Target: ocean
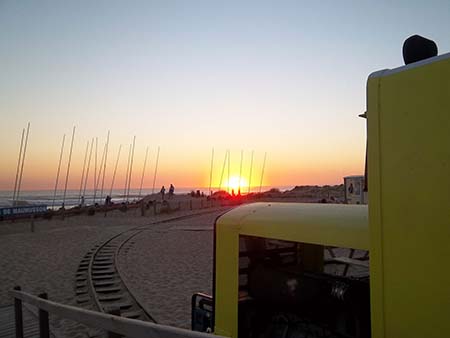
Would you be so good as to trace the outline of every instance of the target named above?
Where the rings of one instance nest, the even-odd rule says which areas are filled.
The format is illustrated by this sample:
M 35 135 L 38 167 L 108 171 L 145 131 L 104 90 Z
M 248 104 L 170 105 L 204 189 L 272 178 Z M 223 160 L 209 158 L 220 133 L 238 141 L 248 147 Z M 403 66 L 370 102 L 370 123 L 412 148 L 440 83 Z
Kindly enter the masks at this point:
M 62 206 L 64 190 L 57 190 L 55 198 L 54 197 L 54 190 L 37 190 L 33 191 L 21 191 L 20 193 L 19 200 L 33 205 L 47 205 L 48 208 L 58 209 Z M 65 207 L 69 208 L 80 204 L 80 195 L 79 190 L 67 190 L 65 200 Z M 7 207 L 12 205 L 13 191 L 0 191 L 0 207 Z M 113 189 L 111 198 L 114 203 L 120 203 L 126 200 L 124 193 L 124 189 Z M 204 187 L 202 188 L 176 188 L 175 194 L 187 194 L 193 191 L 199 190 L 204 193 L 207 194 L 209 187 Z M 86 205 L 94 205 L 94 190 L 86 190 L 84 197 L 84 201 Z M 98 189 L 95 195 L 95 203 L 103 204 L 105 202 L 105 198 L 109 191 L 104 191 L 102 195 Z M 139 189 L 130 189 L 128 201 L 134 201 L 139 199 Z M 281 190 L 286 190 L 292 188 L 284 186 L 282 187 L 262 187 L 263 192 L 272 188 L 277 188 Z M 142 188 L 141 197 L 152 193 L 152 189 Z M 251 191 L 255 192 L 259 191 L 259 187 L 252 187 Z M 247 188 L 243 188 L 242 191 L 247 193 Z M 159 193 L 159 187 L 153 192 Z M 217 191 L 219 188 L 212 188 L 213 191 Z M 166 194 L 168 191 L 168 187 L 166 187 Z

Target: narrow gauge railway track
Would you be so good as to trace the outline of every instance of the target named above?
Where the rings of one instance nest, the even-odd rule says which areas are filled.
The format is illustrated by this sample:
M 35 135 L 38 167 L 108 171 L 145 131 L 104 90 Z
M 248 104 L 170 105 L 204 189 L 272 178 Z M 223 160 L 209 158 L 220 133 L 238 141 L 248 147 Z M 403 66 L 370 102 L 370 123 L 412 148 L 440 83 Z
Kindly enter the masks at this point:
M 152 317 L 132 294 L 121 277 L 120 269 L 118 263 L 118 259 L 122 250 L 126 252 L 133 243 L 131 238 L 148 229 L 149 226 L 191 218 L 219 211 L 221 209 L 217 209 L 212 211 L 201 212 L 193 214 L 174 217 L 154 222 L 144 226 L 140 226 L 126 230 L 112 237 L 103 243 L 95 246 L 87 252 L 80 262 L 76 273 L 75 290 L 77 303 L 87 308 L 108 313 L 114 310 L 120 310 L 120 315 L 123 317 L 148 321 L 156 323 L 156 320 Z M 125 246 L 126 242 L 130 245 Z

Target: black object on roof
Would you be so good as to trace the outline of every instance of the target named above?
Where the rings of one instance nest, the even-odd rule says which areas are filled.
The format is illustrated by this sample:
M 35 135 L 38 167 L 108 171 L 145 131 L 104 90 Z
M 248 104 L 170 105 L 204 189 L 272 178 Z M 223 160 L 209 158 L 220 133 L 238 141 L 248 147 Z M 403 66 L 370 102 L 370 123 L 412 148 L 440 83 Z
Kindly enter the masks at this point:
M 438 53 L 438 48 L 436 44 L 433 40 L 428 39 L 418 35 L 413 35 L 405 40 L 403 46 L 403 57 L 405 64 L 408 64 L 426 59 L 432 57 L 436 56 Z

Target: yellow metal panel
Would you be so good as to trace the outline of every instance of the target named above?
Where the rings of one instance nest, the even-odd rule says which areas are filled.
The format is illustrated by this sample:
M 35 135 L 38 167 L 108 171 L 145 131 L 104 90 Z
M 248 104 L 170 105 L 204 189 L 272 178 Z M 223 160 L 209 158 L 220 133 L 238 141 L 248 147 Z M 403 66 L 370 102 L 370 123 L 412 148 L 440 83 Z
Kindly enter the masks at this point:
M 383 263 L 382 254 L 380 246 L 382 235 L 382 230 L 379 225 L 381 217 L 380 214 L 381 200 L 380 191 L 380 172 L 379 168 L 380 162 L 380 155 L 378 151 L 372 151 L 379 148 L 379 139 L 374 136 L 378 135 L 379 123 L 375 123 L 375 117 L 371 116 L 371 122 L 368 126 L 368 159 L 369 171 L 368 184 L 370 193 L 369 204 L 370 234 L 370 283 L 371 305 L 371 315 L 372 337 L 384 338 L 384 329 L 383 278 Z M 367 102 L 368 112 L 374 112 L 378 111 L 378 91 L 380 82 L 378 78 L 373 78 L 368 80 L 367 91 Z
M 238 327 L 238 293 L 239 235 L 246 235 L 307 243 L 363 249 L 368 249 L 369 245 L 367 205 L 352 205 L 289 203 L 254 203 L 235 208 L 219 218 L 216 223 L 216 255 L 215 310 L 215 333 L 223 336 L 237 337 Z
M 239 283 L 238 279 L 239 274 L 238 270 L 239 248 L 239 238 L 236 226 L 228 224 L 223 224 L 220 218 L 216 223 L 216 244 L 215 289 L 215 333 L 219 335 L 237 338 L 238 328 L 238 291 Z
M 237 226 L 239 234 L 315 244 L 355 248 L 356 249 L 368 249 L 369 245 L 368 222 L 368 206 L 360 205 L 328 204 L 298 203 L 254 203 L 237 208 L 227 213 L 220 218 L 220 223 Z
M 371 246 L 371 272 L 372 336 L 378 338 L 442 337 L 450 333 L 450 272 L 449 267 L 450 254 L 450 54 L 392 71 L 379 72 L 370 77 L 368 83 L 368 134 L 369 154 L 368 159 L 369 207 Z

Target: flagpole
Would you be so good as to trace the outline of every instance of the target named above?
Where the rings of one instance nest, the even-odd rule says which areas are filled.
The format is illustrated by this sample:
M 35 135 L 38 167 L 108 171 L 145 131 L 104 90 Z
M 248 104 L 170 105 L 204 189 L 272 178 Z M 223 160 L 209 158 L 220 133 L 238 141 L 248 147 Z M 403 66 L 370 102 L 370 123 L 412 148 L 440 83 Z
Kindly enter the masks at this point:
M 75 132 L 76 127 L 74 125 L 72 134 L 71 145 L 69 155 L 68 164 L 66 174 L 65 185 L 63 199 L 62 206 L 64 207 L 65 205 L 65 201 L 67 188 L 68 180 L 70 169 L 72 153 L 74 140 Z
M 254 154 L 254 150 L 252 150 L 251 156 L 251 160 L 249 176 L 249 181 L 248 194 L 250 194 L 251 190 L 251 184 L 252 174 L 253 160 Z
M 134 136 L 133 141 L 132 152 L 130 165 L 129 176 L 128 184 L 127 197 L 127 202 L 128 202 L 130 190 L 132 174 L 133 162 L 134 158 L 135 142 L 136 136 Z
M 83 195 L 85 201 L 86 201 L 86 197 L 85 197 L 89 173 L 91 160 L 93 148 L 94 140 L 94 138 L 91 139 L 91 144 L 89 154 L 87 169 L 85 178 L 84 182 Z
M 22 155 L 23 145 L 24 138 L 25 128 L 23 128 L 22 131 L 21 141 L 18 160 L 16 171 L 15 182 L 14 187 L 13 198 L 12 200 L 14 205 L 15 200 L 16 196 L 18 180 L 18 176 L 21 162 Z
M 222 169 L 220 182 L 219 189 L 220 190 L 221 190 L 223 181 L 223 178 L 225 170 L 226 163 L 228 156 L 228 151 L 226 151 L 225 154 L 225 156 Z
M 152 192 L 152 196 L 154 193 L 155 185 L 156 181 L 158 166 L 159 162 L 160 148 L 159 146 L 158 146 L 156 162 L 155 167 L 154 177 L 153 181 Z
M 238 194 L 239 196 L 241 193 L 241 182 L 242 172 L 243 156 L 243 150 L 241 150 L 240 168 L 239 177 Z
M 81 194 L 83 186 L 85 172 L 86 168 L 86 164 L 87 156 L 89 148 L 89 141 L 87 141 L 87 145 L 86 147 L 84 159 L 83 166 L 82 174 L 81 179 L 79 193 L 78 202 L 80 205 L 81 198 Z
M 110 192 L 110 196 L 112 199 L 112 194 L 115 178 L 118 164 L 120 156 L 122 145 L 120 144 L 116 161 L 111 184 Z
M 60 152 L 59 162 L 57 172 L 55 186 L 53 198 L 52 205 L 52 209 L 53 211 L 54 207 L 56 196 L 57 188 L 59 179 L 61 163 L 62 159 L 64 146 L 65 140 L 65 133 L 63 136 L 61 149 Z
M 146 152 L 144 162 L 142 174 L 141 179 L 139 193 L 139 199 L 141 196 L 142 190 L 144 177 L 145 173 L 146 166 L 148 154 L 149 147 L 147 145 Z
M 263 180 L 264 173 L 266 161 L 266 157 L 267 153 L 265 153 L 264 158 L 262 170 L 260 184 L 259 193 L 261 193 Z
M 230 150 L 228 150 L 228 185 L 227 183 L 228 189 L 228 193 L 230 193 L 230 156 L 231 158 Z
M 95 204 L 97 191 L 99 187 L 101 175 L 102 175 L 102 169 L 105 157 L 106 149 L 106 142 L 103 149 L 101 160 L 100 163 L 98 167 L 98 172 L 96 175 L 96 182 L 94 192 L 94 206 Z
M 98 150 L 98 137 L 96 137 L 95 140 L 95 151 L 94 156 L 95 154 L 94 161 L 94 177 L 93 175 L 94 181 L 94 187 L 93 201 L 93 205 L 95 205 L 96 194 L 97 180 L 97 168 Z
M 213 170 L 214 154 L 214 148 L 212 148 L 211 161 L 210 175 L 209 190 L 209 195 L 212 195 L 212 190 L 211 192 L 212 184 L 212 176 Z
M 127 190 L 128 184 L 128 176 L 130 163 L 131 153 L 131 147 L 132 145 L 130 143 L 129 148 L 128 158 L 127 167 L 125 183 L 124 194 L 124 198 L 123 200 L 125 203 Z
M 102 198 L 102 193 L 103 195 L 105 177 L 107 162 L 107 158 L 109 147 L 110 134 L 110 130 L 108 130 L 106 146 L 105 157 L 103 169 L 102 181 L 100 195 L 100 201 Z
M 22 156 L 21 168 L 19 176 L 19 180 L 17 189 L 16 194 L 16 202 L 19 198 L 19 197 L 21 186 L 22 179 L 23 175 L 23 171 L 26 153 L 27 146 L 28 142 L 29 131 L 30 127 L 30 122 L 28 122 L 26 135 L 25 140 L 24 148 Z

